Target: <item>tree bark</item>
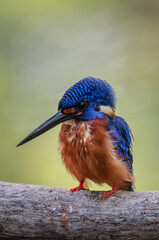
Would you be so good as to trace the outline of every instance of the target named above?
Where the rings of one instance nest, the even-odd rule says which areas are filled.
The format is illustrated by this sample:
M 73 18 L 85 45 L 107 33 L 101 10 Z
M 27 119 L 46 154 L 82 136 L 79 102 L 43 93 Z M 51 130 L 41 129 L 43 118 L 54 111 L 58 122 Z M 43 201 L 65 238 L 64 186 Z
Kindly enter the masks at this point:
M 71 193 L 67 189 L 63 189 L 40 186 L 20 184 L 0 182 L 0 239 L 54 239 L 74 239 L 86 239 L 91 240 L 95 239 L 104 240 L 116 239 L 120 240 L 127 239 L 142 239 L 159 240 L 159 191 L 139 192 L 130 192 L 120 191 L 106 199 L 101 200 L 101 196 L 104 192 L 92 191 L 82 191 Z

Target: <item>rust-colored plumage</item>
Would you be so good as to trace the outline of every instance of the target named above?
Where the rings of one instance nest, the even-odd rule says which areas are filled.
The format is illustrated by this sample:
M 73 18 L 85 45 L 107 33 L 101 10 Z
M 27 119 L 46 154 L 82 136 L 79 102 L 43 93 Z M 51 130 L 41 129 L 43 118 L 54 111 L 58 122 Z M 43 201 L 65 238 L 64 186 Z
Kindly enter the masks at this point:
M 107 123 L 106 119 L 94 119 L 96 120 L 84 121 L 86 122 L 81 121 L 71 120 L 62 124 L 61 130 L 59 136 L 62 157 L 65 164 L 68 170 L 77 178 L 79 182 L 87 178 L 99 184 L 106 183 L 113 187 L 115 185 L 117 185 L 118 189 L 128 190 L 129 186 L 128 182 L 129 183 L 134 181 L 133 175 L 130 172 L 126 166 L 115 152 L 112 140 L 111 140 L 109 132 L 105 130 Z

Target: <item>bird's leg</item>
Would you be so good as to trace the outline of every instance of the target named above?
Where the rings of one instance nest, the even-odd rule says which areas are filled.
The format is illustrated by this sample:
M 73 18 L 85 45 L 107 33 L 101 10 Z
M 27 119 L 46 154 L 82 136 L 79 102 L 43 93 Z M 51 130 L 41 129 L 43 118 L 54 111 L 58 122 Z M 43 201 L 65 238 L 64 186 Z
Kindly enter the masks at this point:
M 85 180 L 86 179 L 82 180 L 81 179 L 79 186 L 78 186 L 69 190 L 72 192 L 82 190 L 90 190 L 85 188 L 84 187 L 83 185 Z
M 105 198 L 107 198 L 111 195 L 117 192 L 118 188 L 117 185 L 114 185 L 112 189 L 113 190 L 107 191 L 103 196 L 102 194 L 102 199 Z

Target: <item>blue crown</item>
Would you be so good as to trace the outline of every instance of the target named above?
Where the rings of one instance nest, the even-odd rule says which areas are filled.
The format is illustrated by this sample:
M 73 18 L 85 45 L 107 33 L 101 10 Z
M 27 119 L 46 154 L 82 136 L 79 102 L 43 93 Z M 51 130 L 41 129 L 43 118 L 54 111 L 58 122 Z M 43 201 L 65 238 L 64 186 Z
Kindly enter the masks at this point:
M 77 105 L 77 104 L 83 100 L 87 99 L 90 101 L 110 106 L 114 109 L 115 109 L 116 100 L 115 93 L 112 87 L 105 81 L 95 78 L 91 77 L 87 77 L 79 81 L 66 91 L 62 98 L 59 102 L 59 107 L 57 108 L 61 109 L 70 108 Z

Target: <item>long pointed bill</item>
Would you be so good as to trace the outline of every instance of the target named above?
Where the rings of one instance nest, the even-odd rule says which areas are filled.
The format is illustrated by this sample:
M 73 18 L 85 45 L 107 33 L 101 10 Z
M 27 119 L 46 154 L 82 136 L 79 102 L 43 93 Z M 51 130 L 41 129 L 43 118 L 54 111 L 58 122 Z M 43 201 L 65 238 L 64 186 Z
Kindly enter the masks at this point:
M 75 113 L 65 114 L 62 113 L 60 109 L 58 112 L 46 121 L 43 123 L 33 131 L 18 144 L 17 147 L 24 144 L 25 143 L 37 137 L 54 127 L 60 123 L 61 123 L 68 120 L 73 119 L 73 118 L 76 114 Z

